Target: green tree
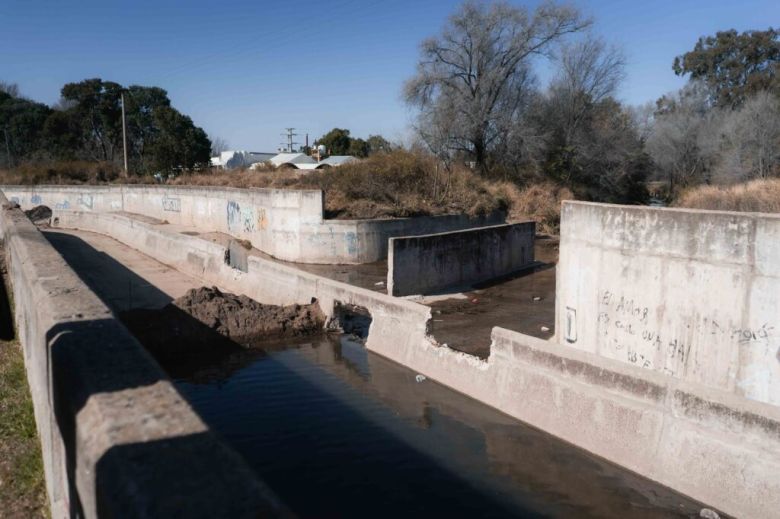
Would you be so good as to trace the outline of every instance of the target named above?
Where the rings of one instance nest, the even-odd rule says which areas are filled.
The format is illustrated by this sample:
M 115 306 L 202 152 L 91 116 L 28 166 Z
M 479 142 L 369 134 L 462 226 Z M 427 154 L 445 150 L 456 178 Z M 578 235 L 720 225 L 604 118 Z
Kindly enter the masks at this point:
M 369 155 L 370 149 L 368 142 L 360 138 L 351 139 L 347 154 L 355 157 L 364 158 Z
M 46 148 L 43 130 L 44 124 L 51 111 L 48 106 L 13 95 L 4 90 L 0 90 L 0 154 L 4 158 L 0 164 L 4 167 L 10 161 L 6 154 L 6 135 L 13 165 L 37 155 L 44 155 L 48 152 Z M 10 89 L 14 94 L 18 94 L 18 90 Z
M 334 155 L 348 155 L 352 139 L 350 136 L 350 131 L 347 129 L 334 128 L 316 141 L 317 144 L 325 146 L 329 154 Z
M 765 31 L 746 31 L 740 34 L 735 30 L 717 32 L 715 36 L 700 37 L 693 50 L 675 58 L 673 64 L 673 71 L 680 76 L 689 75 L 692 80 L 703 80 L 712 90 L 712 101 L 715 105 L 723 107 L 736 107 L 743 103 L 748 96 L 762 90 L 771 90 L 780 95 L 780 32 L 776 29 L 770 28 Z
M 368 150 L 368 154 L 371 155 L 382 152 L 386 153 L 393 150 L 392 144 L 380 135 L 369 135 L 367 140 Z

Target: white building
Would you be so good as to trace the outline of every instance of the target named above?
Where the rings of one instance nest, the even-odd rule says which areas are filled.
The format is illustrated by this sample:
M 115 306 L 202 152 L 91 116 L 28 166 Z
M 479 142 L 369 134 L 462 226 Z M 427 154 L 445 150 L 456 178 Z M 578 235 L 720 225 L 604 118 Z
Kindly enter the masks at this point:
M 223 169 L 232 169 L 244 167 L 249 167 L 255 164 L 265 162 L 277 155 L 276 153 L 253 152 L 238 150 L 222 151 L 219 156 L 210 158 L 211 165 L 214 167 L 219 167 Z

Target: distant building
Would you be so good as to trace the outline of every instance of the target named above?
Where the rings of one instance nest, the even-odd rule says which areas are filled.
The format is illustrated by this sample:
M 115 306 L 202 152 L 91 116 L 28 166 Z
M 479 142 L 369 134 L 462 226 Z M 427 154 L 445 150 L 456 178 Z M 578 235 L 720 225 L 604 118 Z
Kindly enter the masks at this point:
M 359 159 L 353 156 L 340 156 L 334 155 L 320 161 L 319 165 L 322 166 L 333 167 L 337 167 L 345 164 L 359 161 Z
M 266 162 L 277 155 L 277 153 L 253 152 L 237 150 L 222 151 L 219 156 L 210 158 L 211 167 L 218 167 L 224 169 L 234 169 L 244 167 L 249 167 L 255 164 Z

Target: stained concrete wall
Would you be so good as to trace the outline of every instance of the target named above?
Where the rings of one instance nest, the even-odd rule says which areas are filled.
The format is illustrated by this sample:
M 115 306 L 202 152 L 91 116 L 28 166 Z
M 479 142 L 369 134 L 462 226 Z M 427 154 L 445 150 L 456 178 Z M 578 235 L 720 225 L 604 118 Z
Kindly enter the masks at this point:
M 66 263 L 20 210 L 5 204 L 0 212 L 0 236 L 3 240 L 19 338 L 22 346 L 40 441 L 52 517 L 156 517 L 177 515 L 190 517 L 241 516 L 288 516 L 283 506 L 236 453 L 219 441 L 188 405 L 154 361 Z
M 323 220 L 323 192 L 317 190 L 249 189 L 179 186 L 117 185 L 113 186 L 0 186 L 8 198 L 26 209 L 45 204 L 54 210 L 73 210 L 91 212 L 130 212 L 196 228 L 204 232 L 216 231 L 251 241 L 255 247 L 279 259 L 303 263 L 350 264 L 373 262 L 387 257 L 387 239 L 393 236 L 441 232 L 503 222 L 504 215 L 499 213 L 473 218 L 463 215 L 397 219 Z
M 566 201 L 562 210 L 560 260 L 557 267 L 556 328 L 560 343 L 684 380 L 720 389 L 755 400 L 780 405 L 780 216 L 774 215 L 606 205 Z
M 387 287 L 390 294 L 397 296 L 416 294 L 427 294 L 455 286 L 463 286 L 490 280 L 515 272 L 530 265 L 534 259 L 535 222 L 523 222 L 444 233 L 390 238 L 389 243 Z
M 254 256 L 248 257 L 248 273 L 224 265 L 224 248 L 198 238 L 170 232 L 118 215 L 60 212 L 60 225 L 96 231 L 113 237 L 185 272 L 200 275 L 205 282 L 276 304 L 304 303 L 317 296 L 327 314 L 331 316 L 336 302 L 366 307 L 373 317 L 366 346 L 373 351 L 527 423 L 731 515 L 742 517 L 771 517 L 780 506 L 780 408 L 670 376 L 596 354 L 494 327 L 490 355 L 486 361 L 437 344 L 431 336 L 432 319 L 429 307 L 341 283 Z

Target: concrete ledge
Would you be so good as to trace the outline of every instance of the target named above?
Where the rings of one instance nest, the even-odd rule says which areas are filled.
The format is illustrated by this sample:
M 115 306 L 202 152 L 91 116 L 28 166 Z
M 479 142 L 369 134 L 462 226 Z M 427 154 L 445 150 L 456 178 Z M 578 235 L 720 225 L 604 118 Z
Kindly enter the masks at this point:
M 113 316 L 105 305 L 90 291 L 20 210 L 3 208 L 0 217 L 0 227 L 8 263 L 8 275 L 14 298 L 15 311 L 42 448 L 47 488 L 53 517 L 85 516 L 154 517 L 174 515 L 200 517 L 229 516 L 286 516 L 286 510 L 236 453 L 216 439 L 141 346 Z
M 4 186 L 0 187 L 9 199 L 18 202 L 24 210 L 37 205 L 48 205 L 51 209 L 102 213 L 113 212 L 131 212 L 198 229 L 204 232 L 220 232 L 251 241 L 253 246 L 272 256 L 283 260 L 303 263 L 350 264 L 373 262 L 387 257 L 387 238 L 396 236 L 448 231 L 504 222 L 504 215 L 500 213 L 471 218 L 465 215 L 451 215 L 413 218 L 346 220 L 325 220 L 323 216 L 324 194 L 319 190 L 265 189 L 246 189 L 215 187 L 157 185 L 65 186 Z
M 501 225 L 417 236 L 396 237 L 389 240 L 387 287 L 389 293 L 395 296 L 419 294 L 428 294 L 448 288 L 487 281 L 515 272 L 531 264 L 534 258 L 535 221 Z

